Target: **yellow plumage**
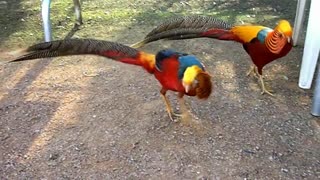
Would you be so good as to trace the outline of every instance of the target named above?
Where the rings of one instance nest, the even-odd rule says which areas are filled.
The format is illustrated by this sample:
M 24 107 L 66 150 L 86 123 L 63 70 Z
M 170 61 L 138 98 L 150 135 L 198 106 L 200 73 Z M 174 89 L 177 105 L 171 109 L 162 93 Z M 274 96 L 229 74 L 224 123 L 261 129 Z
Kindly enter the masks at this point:
M 275 31 L 276 30 L 280 32 L 285 34 L 286 36 L 291 37 L 292 35 L 292 28 L 290 24 L 287 20 L 281 20 L 277 23 L 279 24 L 275 27 Z
M 242 43 L 249 43 L 252 39 L 257 37 L 258 32 L 267 27 L 262 26 L 246 25 L 240 25 L 238 26 L 234 26 L 230 31 L 238 37 L 244 42 Z
M 203 71 L 199 66 L 194 65 L 194 66 L 189 67 L 185 70 L 184 75 L 182 80 L 183 82 L 184 83 L 188 85 L 191 85 L 194 80 L 199 73 Z
M 154 54 L 144 53 L 145 52 L 140 52 L 138 55 L 137 59 L 139 59 L 141 63 L 141 64 L 147 71 L 151 73 L 155 68 L 155 60 L 156 58 Z

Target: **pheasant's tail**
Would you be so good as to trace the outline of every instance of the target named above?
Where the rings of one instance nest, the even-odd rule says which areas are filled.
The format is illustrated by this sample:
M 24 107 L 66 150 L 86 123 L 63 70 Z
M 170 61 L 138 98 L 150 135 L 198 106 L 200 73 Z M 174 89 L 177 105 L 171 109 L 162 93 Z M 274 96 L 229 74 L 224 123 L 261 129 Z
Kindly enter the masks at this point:
M 199 33 L 194 33 L 196 34 L 183 34 L 169 37 L 169 38 L 166 39 L 170 40 L 178 40 L 189 39 L 200 38 L 204 37 Z
M 229 29 L 233 26 L 232 25 L 227 23 L 226 22 L 212 17 L 206 16 L 184 16 L 180 17 L 177 17 L 169 19 L 152 30 L 146 37 L 150 37 L 163 32 L 175 29 L 204 29 L 202 30 L 215 28 L 222 29 Z
M 233 26 L 223 21 L 212 17 L 202 16 L 183 16 L 185 17 L 180 17 L 169 19 L 155 28 L 149 33 L 146 36 L 143 40 L 130 46 L 133 47 L 141 47 L 146 44 L 155 41 L 162 39 L 168 39 L 172 40 L 183 39 L 188 39 L 201 37 L 201 33 L 205 32 L 210 29 L 219 29 L 228 30 Z
M 106 41 L 90 39 L 70 39 L 66 40 L 60 40 L 36 44 L 25 49 L 26 54 L 19 57 L 11 61 L 12 62 L 22 61 L 27 60 L 42 58 L 55 57 L 61 56 L 76 55 L 82 55 L 87 54 L 103 56 L 117 60 L 119 60 L 122 58 L 132 58 L 136 57 L 139 52 L 135 49 L 129 47 L 118 43 Z
M 70 39 L 66 40 L 59 40 L 55 41 L 36 44 L 30 47 L 25 50 L 26 54 L 12 60 L 9 62 L 13 62 L 43 58 L 74 55 L 96 55 L 105 57 L 125 63 L 130 64 L 138 65 L 144 67 L 148 72 L 152 73 L 154 68 L 155 60 L 154 55 L 142 52 L 128 46 L 119 43 L 99 40 L 89 39 Z
M 183 39 L 200 38 L 201 36 L 201 32 L 202 34 L 204 30 L 202 29 L 182 28 L 178 29 L 175 29 L 169 30 L 156 34 L 155 34 L 152 36 L 147 37 L 144 39 L 143 40 L 131 45 L 130 47 L 138 48 L 143 46 L 148 43 L 163 39 L 176 40 Z
M 237 41 L 241 42 L 241 39 L 232 32 L 230 30 L 218 29 L 210 29 L 207 31 L 203 32 L 198 36 L 203 37 L 212 38 L 222 40 L 226 40 Z
M 129 46 L 133 48 L 138 48 L 143 47 L 145 44 L 150 43 L 146 40 L 148 39 L 142 39 L 144 40 L 135 43 Z

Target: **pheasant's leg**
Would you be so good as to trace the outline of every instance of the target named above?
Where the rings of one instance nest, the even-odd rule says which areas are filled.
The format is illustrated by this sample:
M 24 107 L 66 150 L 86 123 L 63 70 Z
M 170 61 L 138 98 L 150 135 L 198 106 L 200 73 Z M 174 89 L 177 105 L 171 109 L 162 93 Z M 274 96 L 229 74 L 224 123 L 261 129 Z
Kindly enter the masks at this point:
M 162 96 L 164 100 L 166 105 L 166 109 L 171 120 L 175 122 L 174 117 L 180 116 L 182 115 L 176 114 L 174 113 L 171 106 L 169 101 L 165 94 L 166 94 L 166 91 L 168 90 L 162 89 L 161 90 L 161 96 Z
M 257 78 L 259 78 L 258 75 L 257 71 L 257 67 L 255 65 L 251 65 L 249 71 L 245 74 L 248 76 L 250 76 L 252 74 Z
M 173 116 L 172 109 L 170 104 L 166 96 L 161 94 L 161 96 L 162 96 L 164 100 L 166 105 L 166 109 L 171 120 L 174 121 Z
M 268 94 L 272 96 L 274 96 L 271 92 L 266 89 L 262 75 L 258 74 L 259 76 L 260 81 L 262 90 L 261 94 L 267 93 Z
M 254 66 L 254 76 L 257 78 L 259 78 L 259 72 L 257 66 Z
M 254 71 L 254 67 L 255 66 L 251 65 L 247 73 L 245 74 L 248 76 L 250 76 Z

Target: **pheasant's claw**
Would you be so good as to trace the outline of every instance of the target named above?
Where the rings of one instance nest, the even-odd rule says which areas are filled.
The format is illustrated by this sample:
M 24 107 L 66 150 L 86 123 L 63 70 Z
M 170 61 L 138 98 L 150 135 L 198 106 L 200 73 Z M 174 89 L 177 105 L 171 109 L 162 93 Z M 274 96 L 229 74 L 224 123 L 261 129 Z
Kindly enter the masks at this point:
M 166 105 L 166 109 L 170 119 L 174 122 L 179 122 L 180 120 L 185 121 L 187 119 L 191 119 L 187 116 L 190 116 L 187 110 L 187 108 L 184 102 L 184 100 L 181 95 L 180 97 L 179 95 L 179 99 L 180 109 L 181 114 L 178 114 L 174 112 L 173 111 L 169 101 L 167 97 L 166 97 L 164 92 L 162 92 L 161 95 L 162 96 L 164 101 Z
M 181 114 L 177 114 L 173 112 L 168 112 L 168 114 L 170 118 L 171 121 L 175 122 L 179 122 L 179 118 L 183 116 Z
M 182 117 L 184 115 L 172 112 L 172 115 L 176 117 Z
M 271 95 L 269 96 L 274 96 L 274 94 L 273 94 L 269 91 L 265 89 L 263 91 L 262 89 L 261 95 L 265 93 Z
M 177 122 L 178 122 L 177 117 L 181 117 L 182 115 L 174 113 L 168 99 L 167 98 L 164 94 L 161 94 L 161 97 L 162 95 L 164 101 L 166 105 L 166 109 L 170 119 L 172 120 L 170 121 Z
M 271 93 L 272 91 L 271 90 L 267 90 L 264 83 L 263 77 L 260 75 L 259 74 L 260 83 L 261 81 L 261 86 L 262 90 L 261 95 L 266 93 L 267 94 L 273 96 L 275 95 Z

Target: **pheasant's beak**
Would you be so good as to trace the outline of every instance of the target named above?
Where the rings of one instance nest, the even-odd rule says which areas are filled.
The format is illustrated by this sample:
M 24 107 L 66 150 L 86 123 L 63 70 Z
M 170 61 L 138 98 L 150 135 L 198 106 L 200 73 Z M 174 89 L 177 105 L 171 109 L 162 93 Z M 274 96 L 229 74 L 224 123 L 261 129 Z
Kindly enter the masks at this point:
M 290 43 L 291 43 L 291 38 L 289 37 L 287 37 L 287 42 Z
M 185 88 L 186 93 L 188 93 L 190 91 L 191 87 L 190 85 L 187 85 Z
M 188 93 L 190 91 L 191 87 L 191 85 L 186 83 L 183 83 L 183 87 L 185 88 L 185 92 Z

